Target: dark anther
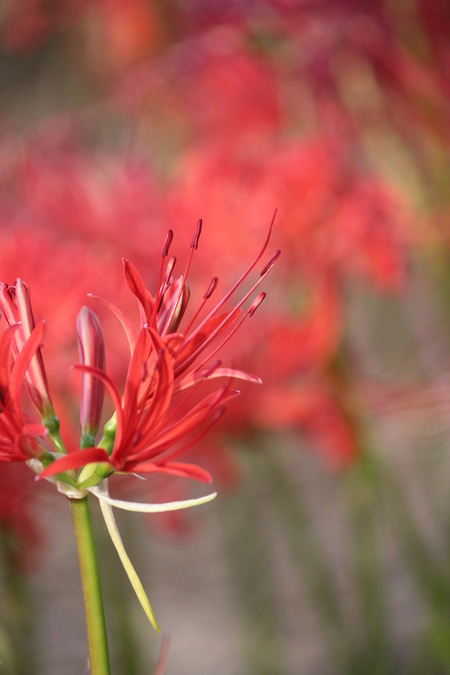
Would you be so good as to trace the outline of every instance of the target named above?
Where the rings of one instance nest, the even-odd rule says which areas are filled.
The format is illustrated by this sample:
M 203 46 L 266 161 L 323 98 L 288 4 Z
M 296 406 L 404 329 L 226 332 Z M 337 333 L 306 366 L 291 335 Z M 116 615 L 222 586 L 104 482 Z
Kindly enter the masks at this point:
M 266 292 L 261 292 L 255 299 L 250 307 L 248 311 L 248 316 L 251 317 L 262 302 L 266 296 Z
M 168 254 L 171 245 L 173 240 L 173 230 L 169 229 L 165 242 L 162 252 L 162 257 L 166 257 Z
M 198 243 L 202 228 L 202 219 L 199 219 L 196 226 L 190 246 L 190 248 L 194 248 L 196 250 L 198 247 Z
M 266 265 L 260 274 L 261 277 L 268 273 L 268 272 L 279 257 L 282 251 L 278 250 L 275 253 Z
M 218 277 L 213 277 L 206 292 L 203 297 L 205 300 L 211 297 L 212 294 L 215 290 L 218 284 Z

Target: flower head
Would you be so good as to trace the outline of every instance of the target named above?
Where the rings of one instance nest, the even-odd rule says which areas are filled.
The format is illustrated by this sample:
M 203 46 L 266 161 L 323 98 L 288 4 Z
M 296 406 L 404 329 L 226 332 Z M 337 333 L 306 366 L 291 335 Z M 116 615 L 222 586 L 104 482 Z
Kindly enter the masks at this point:
M 229 309 L 226 304 L 257 264 L 267 248 L 270 232 L 259 254 L 234 285 L 208 313 L 205 308 L 219 284 L 217 278 L 212 278 L 199 307 L 190 318 L 185 319 L 191 297 L 186 281 L 194 254 L 197 249 L 202 225 L 199 220 L 195 230 L 185 271 L 177 280 L 173 276 L 175 258 L 167 259 L 173 235 L 169 230 L 162 252 L 162 262 L 155 296 L 148 291 L 134 266 L 127 260 L 123 260 L 125 281 L 137 299 L 140 313 L 140 325 L 137 331 L 120 309 L 103 300 L 118 317 L 125 331 L 130 346 L 130 360 L 123 395 L 103 367 L 103 338 L 94 314 L 83 309 L 79 317 L 78 330 L 82 363 L 75 367 L 83 373 L 82 426 L 90 415 L 92 445 L 58 459 L 40 474 L 44 477 L 83 467 L 76 487 L 83 488 L 94 485 L 115 471 L 135 473 L 162 472 L 208 482 L 211 476 L 200 467 L 177 461 L 178 456 L 193 446 L 223 414 L 227 402 L 239 393 L 229 385 L 232 377 L 260 383 L 259 378 L 242 371 L 223 366 L 217 355 L 247 317 L 251 317 L 266 295 L 259 293 L 247 308 L 243 308 L 269 272 L 280 252 L 275 253 L 262 270 L 257 280 L 238 302 Z M 96 446 L 93 441 L 99 416 L 97 412 L 103 392 L 94 393 L 93 380 L 105 387 L 115 407 L 114 417 L 105 425 L 103 436 Z M 225 377 L 225 384 L 199 398 L 197 391 L 205 381 Z

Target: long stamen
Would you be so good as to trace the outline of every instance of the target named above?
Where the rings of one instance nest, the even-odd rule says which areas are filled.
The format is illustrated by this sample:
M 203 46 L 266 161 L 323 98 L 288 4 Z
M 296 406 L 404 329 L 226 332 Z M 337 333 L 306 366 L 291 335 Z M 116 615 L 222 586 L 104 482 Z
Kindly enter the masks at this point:
M 168 254 L 171 244 L 173 240 L 173 231 L 169 229 L 163 248 L 162 253 L 162 259 L 159 274 L 157 285 L 157 290 L 151 316 L 150 324 L 153 328 L 155 325 L 157 313 L 162 295 L 162 282 L 164 270 L 165 260 Z
M 217 335 L 225 329 L 226 325 L 231 323 L 241 307 L 261 283 L 270 271 L 273 265 L 279 256 L 281 251 L 277 251 L 265 266 L 262 271 L 258 280 L 234 308 L 200 346 L 184 361 L 178 364 L 177 371 L 183 368 L 183 370 L 189 365 L 194 362 L 198 356 L 205 348 L 209 344 L 214 340 Z M 186 340 L 179 353 L 180 355 L 197 331 L 194 331 L 188 339 Z M 218 349 L 225 343 L 223 341 L 219 347 L 214 350 L 211 355 L 217 353 Z M 209 315 L 212 316 L 216 310 Z M 232 335 L 235 331 L 233 329 Z M 209 356 L 206 361 L 210 358 Z
M 217 287 L 219 281 L 218 277 L 214 277 L 211 281 L 199 307 L 191 319 L 186 327 L 183 331 L 186 336 L 190 329 L 201 312 L 207 301 L 211 296 Z
M 173 303 L 173 307 L 169 319 L 166 323 L 166 328 L 163 334 L 166 334 L 168 329 L 170 326 L 183 294 L 184 289 L 186 284 L 186 279 L 189 271 L 193 256 L 194 252 L 198 248 L 198 244 L 202 228 L 202 219 L 199 219 L 196 226 L 191 242 L 190 247 L 190 251 L 184 274 L 182 277 L 182 282 L 178 294 L 177 300 Z
M 276 209 L 273 216 L 266 239 L 259 253 L 250 265 L 244 272 L 238 280 L 228 292 L 203 321 L 193 332 L 186 341 L 183 347 L 187 345 L 199 331 L 206 322 L 216 314 L 221 309 L 236 290 L 247 277 L 257 264 L 266 250 L 270 240 L 276 215 L 277 215 L 277 209 Z
M 197 372 L 201 368 L 225 345 L 241 326 L 244 320 L 248 317 L 252 317 L 256 310 L 262 302 L 266 296 L 266 292 L 261 292 L 255 299 L 252 304 L 238 322 L 220 344 L 199 364 L 194 368 L 193 373 Z

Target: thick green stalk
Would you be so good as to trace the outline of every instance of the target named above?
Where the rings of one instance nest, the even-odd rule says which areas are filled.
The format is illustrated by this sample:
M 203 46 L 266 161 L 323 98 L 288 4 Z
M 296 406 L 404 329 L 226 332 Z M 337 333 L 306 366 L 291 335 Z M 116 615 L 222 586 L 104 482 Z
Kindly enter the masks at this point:
M 79 563 L 85 609 L 87 633 L 91 675 L 110 675 L 110 668 L 106 629 L 97 560 L 93 536 L 92 525 L 86 497 L 79 499 L 69 499 L 70 503 Z

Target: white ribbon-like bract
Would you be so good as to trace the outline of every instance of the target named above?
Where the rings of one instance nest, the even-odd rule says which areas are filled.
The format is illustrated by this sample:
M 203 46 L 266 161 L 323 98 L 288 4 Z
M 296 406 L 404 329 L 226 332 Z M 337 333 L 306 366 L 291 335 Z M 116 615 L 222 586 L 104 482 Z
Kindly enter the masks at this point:
M 160 632 L 149 601 L 141 582 L 125 550 L 112 510 L 112 506 L 125 510 L 146 513 L 158 513 L 188 508 L 209 502 L 217 496 L 216 492 L 200 498 L 159 504 L 132 502 L 114 499 L 109 496 L 108 483 L 106 479 L 97 485 L 86 489 L 99 499 L 101 509 L 108 531 L 133 588 L 150 622 L 156 631 Z
M 155 504 L 151 503 L 130 502 L 125 500 L 119 500 L 110 497 L 106 480 L 100 482 L 97 486 L 86 488 L 99 499 L 100 503 L 105 502 L 110 505 L 123 510 L 145 513 L 159 513 L 184 509 L 203 504 L 213 500 L 217 496 L 217 492 L 212 493 L 203 497 L 193 499 Z

